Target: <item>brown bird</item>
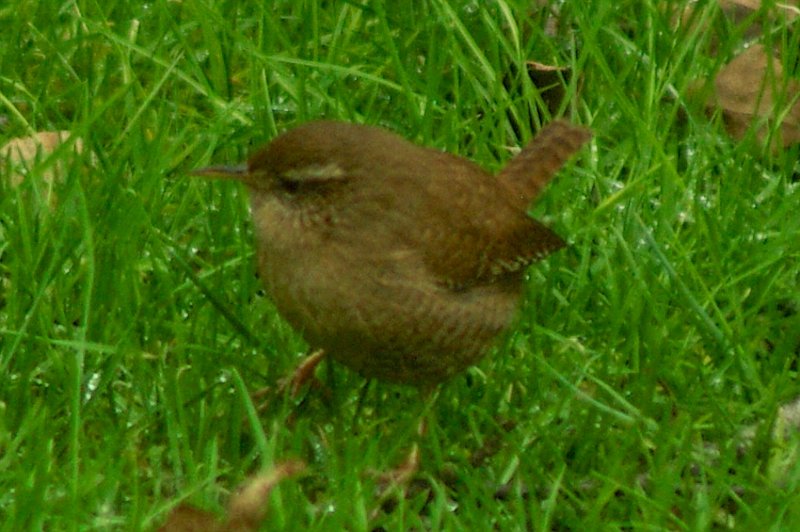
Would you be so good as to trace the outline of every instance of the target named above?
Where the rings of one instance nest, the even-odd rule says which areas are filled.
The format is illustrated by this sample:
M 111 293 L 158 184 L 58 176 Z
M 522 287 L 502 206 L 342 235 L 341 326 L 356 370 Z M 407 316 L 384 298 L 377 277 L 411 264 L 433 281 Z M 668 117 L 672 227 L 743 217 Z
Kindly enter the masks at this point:
M 525 267 L 565 245 L 560 237 L 525 212 L 559 167 L 591 137 L 590 131 L 558 120 L 548 125 L 495 177 L 467 159 L 411 143 L 385 129 L 336 121 L 314 121 L 281 134 L 239 167 L 211 167 L 194 171 L 195 175 L 239 180 L 248 187 L 258 249 L 259 270 L 268 293 L 282 316 L 314 347 L 366 377 L 429 389 L 477 362 L 513 320 L 523 292 Z

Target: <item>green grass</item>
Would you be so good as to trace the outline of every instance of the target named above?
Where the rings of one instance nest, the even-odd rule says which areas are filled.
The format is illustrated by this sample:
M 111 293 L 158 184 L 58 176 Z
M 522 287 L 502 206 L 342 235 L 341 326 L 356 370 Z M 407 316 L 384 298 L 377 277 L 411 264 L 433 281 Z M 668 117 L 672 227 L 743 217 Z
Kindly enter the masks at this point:
M 731 141 L 717 116 L 708 117 L 689 96 L 692 80 L 709 80 L 743 44 L 743 29 L 724 21 L 714 1 L 697 3 L 696 24 L 675 29 L 671 21 L 683 3 L 590 1 L 565 3 L 556 35 L 545 35 L 543 15 L 526 18 L 529 1 L 415 1 L 393 8 L 378 2 L 148 2 L 21 2 L 0 8 L 0 112 L 4 139 L 64 128 L 83 138 L 87 150 L 75 156 L 67 145 L 32 168 L 28 183 L 0 188 L 0 530 L 151 529 L 181 500 L 220 512 L 230 492 L 250 475 L 285 459 L 300 458 L 309 464 L 309 475 L 283 483 L 270 497 L 269 529 L 722 529 L 784 530 L 800 528 L 800 465 L 789 459 L 799 439 L 771 440 L 777 406 L 797 396 L 800 343 L 800 196 L 797 147 L 778 154 L 765 151 L 752 139 Z M 590 147 L 556 179 L 533 211 L 568 239 L 572 246 L 530 269 L 529 299 L 515 332 L 484 362 L 442 387 L 429 415 L 433 423 L 422 443 L 423 469 L 407 495 L 382 505 L 371 473 L 395 466 L 415 439 L 415 418 L 424 409 L 414 391 L 366 381 L 342 368 L 328 366 L 320 372 L 332 395 L 312 390 L 299 401 L 279 398 L 257 416 L 248 394 L 289 374 L 307 348 L 279 318 L 255 278 L 252 235 L 244 190 L 233 184 L 191 180 L 185 170 L 208 163 L 236 162 L 281 131 L 318 116 L 383 125 L 416 142 L 462 154 L 496 170 L 546 116 L 541 98 L 517 68 L 526 58 L 573 68 L 561 112 L 597 133 Z M 797 76 L 797 26 L 758 13 L 773 42 L 785 42 L 786 70 Z M 68 170 L 55 186 L 56 203 L 49 208 L 36 183 L 59 160 Z M 753 446 L 740 453 L 739 433 L 759 422 Z

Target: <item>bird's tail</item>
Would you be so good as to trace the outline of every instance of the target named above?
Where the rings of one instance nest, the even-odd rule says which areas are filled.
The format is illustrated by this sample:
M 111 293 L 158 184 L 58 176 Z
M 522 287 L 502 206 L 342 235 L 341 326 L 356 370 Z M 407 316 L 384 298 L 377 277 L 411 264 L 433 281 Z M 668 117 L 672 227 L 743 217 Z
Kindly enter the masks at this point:
M 556 120 L 543 128 L 534 139 L 517 154 L 505 167 L 498 176 L 513 192 L 513 197 L 518 198 L 525 209 L 538 196 L 540 192 L 565 162 L 591 138 L 592 134 L 589 129 L 571 124 L 561 120 Z

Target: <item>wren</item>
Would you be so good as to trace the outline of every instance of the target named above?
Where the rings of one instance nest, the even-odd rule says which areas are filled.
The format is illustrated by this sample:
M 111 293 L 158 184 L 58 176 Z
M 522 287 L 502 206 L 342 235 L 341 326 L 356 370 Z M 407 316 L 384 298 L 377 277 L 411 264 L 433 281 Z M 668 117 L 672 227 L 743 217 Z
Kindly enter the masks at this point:
M 512 324 L 523 294 L 525 267 L 566 245 L 558 235 L 527 214 L 527 209 L 553 175 L 591 136 L 590 130 L 560 121 L 551 122 L 495 176 L 467 159 L 412 143 L 384 129 L 336 121 L 314 121 L 281 134 L 239 167 L 212 167 L 196 170 L 193 175 L 239 180 L 248 187 L 257 246 L 258 268 L 268 293 L 281 316 L 313 346 L 366 377 L 429 389 L 477 362 L 489 350 L 496 338 Z

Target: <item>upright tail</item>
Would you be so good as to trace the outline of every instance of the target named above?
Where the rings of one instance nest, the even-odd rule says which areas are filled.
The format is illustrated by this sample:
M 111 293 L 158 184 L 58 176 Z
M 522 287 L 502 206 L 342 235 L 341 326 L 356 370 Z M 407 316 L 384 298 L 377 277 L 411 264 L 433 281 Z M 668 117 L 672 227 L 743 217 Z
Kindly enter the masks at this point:
M 585 143 L 591 138 L 592 134 L 588 128 L 573 125 L 561 120 L 556 120 L 543 128 L 534 139 L 517 154 L 504 168 L 498 176 L 513 193 L 513 197 L 518 199 L 522 208 L 527 208 L 559 169 Z

